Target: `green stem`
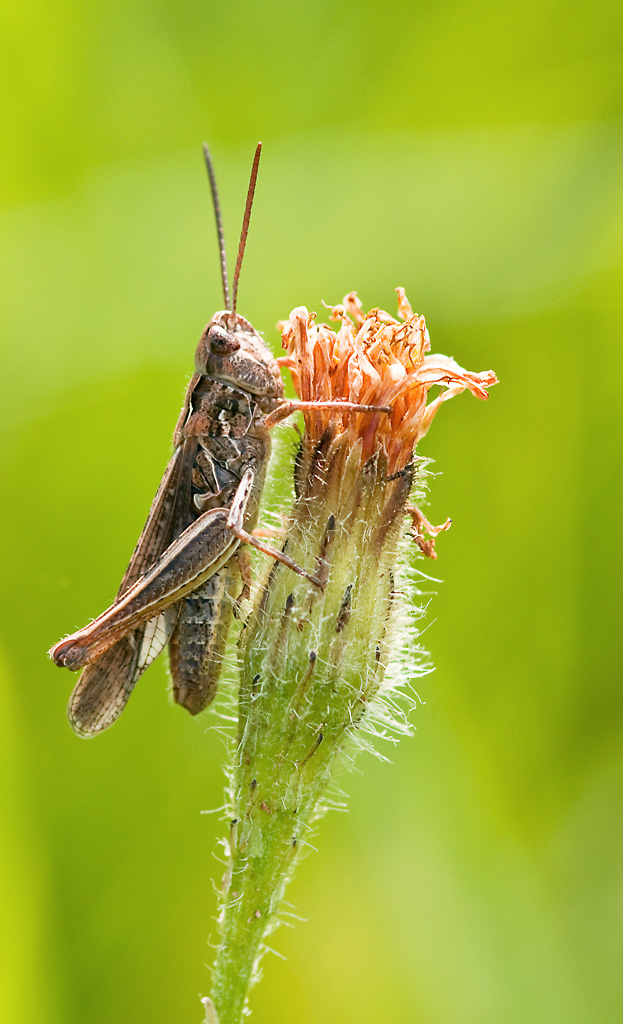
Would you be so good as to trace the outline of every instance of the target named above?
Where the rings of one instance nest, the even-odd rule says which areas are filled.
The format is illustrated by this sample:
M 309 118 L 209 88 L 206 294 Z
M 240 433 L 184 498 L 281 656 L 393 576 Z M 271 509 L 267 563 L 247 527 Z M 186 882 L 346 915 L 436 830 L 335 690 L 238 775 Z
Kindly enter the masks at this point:
M 237 1024 L 242 1019 L 247 993 L 254 979 L 255 966 L 260 956 L 262 941 L 278 907 L 293 862 L 292 823 L 287 813 L 275 814 L 271 826 L 262 829 L 264 848 L 262 854 L 248 855 L 241 852 L 241 844 L 235 838 L 232 843 L 232 870 L 230 888 L 225 906 L 221 940 L 215 965 L 213 999 L 218 1012 L 220 1024 Z

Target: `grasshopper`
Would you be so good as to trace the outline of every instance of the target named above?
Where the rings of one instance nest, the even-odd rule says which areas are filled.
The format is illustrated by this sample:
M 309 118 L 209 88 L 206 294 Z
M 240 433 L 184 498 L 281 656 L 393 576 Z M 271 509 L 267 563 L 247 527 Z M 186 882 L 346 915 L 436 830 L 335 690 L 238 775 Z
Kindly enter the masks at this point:
M 195 355 L 195 368 L 174 433 L 174 449 L 114 603 L 87 626 L 56 644 L 49 653 L 56 665 L 83 671 L 69 701 L 68 719 L 76 733 L 88 738 L 110 727 L 123 710 L 139 677 L 168 644 L 174 700 L 194 715 L 205 709 L 215 696 L 233 612 L 249 582 L 248 557 L 242 543 L 250 544 L 321 586 L 322 582 L 295 564 L 288 556 L 253 536 L 270 452 L 270 428 L 299 408 L 319 404 L 375 412 L 380 409 L 343 402 L 308 403 L 285 400 L 280 364 L 253 326 L 236 311 L 239 276 L 246 243 L 261 150 L 258 143 L 252 167 L 230 300 L 223 226 L 210 150 L 203 144 L 216 222 L 225 309 L 214 314 L 202 333 Z

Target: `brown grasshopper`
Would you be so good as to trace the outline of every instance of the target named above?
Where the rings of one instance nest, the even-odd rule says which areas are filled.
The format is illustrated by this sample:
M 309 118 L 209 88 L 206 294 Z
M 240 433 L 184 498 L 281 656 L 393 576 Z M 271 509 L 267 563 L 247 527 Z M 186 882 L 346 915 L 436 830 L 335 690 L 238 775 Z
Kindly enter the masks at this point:
M 213 166 L 207 144 L 204 149 L 217 228 L 225 309 L 215 313 L 203 332 L 195 354 L 195 367 L 174 434 L 174 453 L 165 472 L 114 603 L 87 626 L 56 644 L 49 652 L 56 665 L 83 671 L 69 701 L 68 716 L 74 731 L 87 738 L 111 726 L 125 706 L 137 680 L 168 643 L 174 700 L 194 715 L 204 710 L 215 695 L 234 607 L 240 600 L 249 572 L 242 541 L 274 557 L 320 586 L 321 582 L 294 563 L 289 557 L 252 536 L 271 448 L 269 428 L 298 408 L 319 404 L 379 413 L 378 407 L 357 406 L 344 402 L 305 403 L 285 400 L 279 364 L 252 325 L 236 312 L 238 283 L 247 236 L 261 150 L 259 143 L 253 162 L 230 301 L 223 228 Z

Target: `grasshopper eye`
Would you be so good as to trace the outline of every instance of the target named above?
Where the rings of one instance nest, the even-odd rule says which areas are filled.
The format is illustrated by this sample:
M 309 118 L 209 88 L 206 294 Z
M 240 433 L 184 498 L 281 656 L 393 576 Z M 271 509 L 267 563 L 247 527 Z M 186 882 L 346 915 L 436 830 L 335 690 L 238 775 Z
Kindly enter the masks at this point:
M 236 351 L 240 348 L 240 342 L 233 334 L 214 324 L 210 329 L 207 335 L 207 340 L 211 351 L 215 354 L 220 355 L 224 355 L 232 353 Z

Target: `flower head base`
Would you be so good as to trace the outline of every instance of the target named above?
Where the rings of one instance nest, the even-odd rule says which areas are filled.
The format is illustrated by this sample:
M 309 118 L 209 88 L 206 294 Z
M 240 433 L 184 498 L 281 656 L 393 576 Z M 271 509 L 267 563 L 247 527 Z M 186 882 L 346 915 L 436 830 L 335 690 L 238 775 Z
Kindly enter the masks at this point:
M 282 360 L 289 368 L 300 399 L 307 402 L 340 401 L 380 407 L 391 407 L 391 414 L 344 411 L 336 414 L 335 408 L 304 410 L 307 436 L 311 442 L 318 441 L 329 427 L 338 434 L 343 433 L 351 443 L 361 438 L 361 458 L 364 463 L 376 452 L 384 451 L 389 474 L 402 470 L 409 461 L 415 445 L 426 433 L 441 403 L 467 389 L 478 398 L 487 399 L 488 389 L 498 381 L 493 371 L 474 373 L 465 370 L 452 359 L 442 355 L 430 355 L 430 341 L 424 317 L 414 313 L 402 288 L 397 288 L 399 320 L 377 307 L 364 315 L 356 292 L 350 292 L 339 306 L 330 307 L 331 319 L 341 322 L 337 332 L 325 323 L 315 324 L 316 315 L 303 306 L 295 308 L 282 326 L 282 336 L 289 358 Z M 434 384 L 446 389 L 427 405 L 428 392 Z

